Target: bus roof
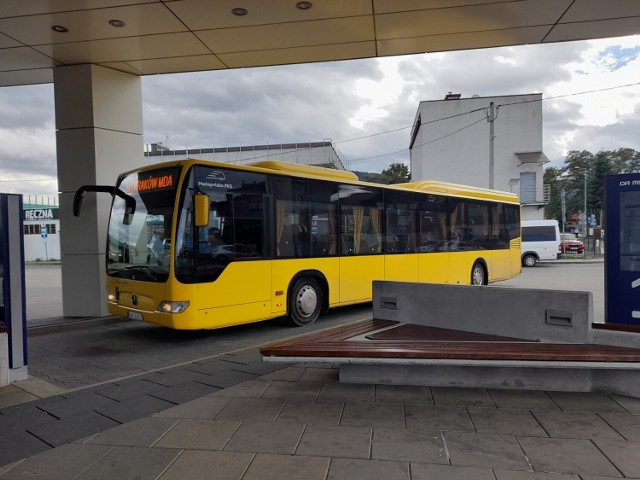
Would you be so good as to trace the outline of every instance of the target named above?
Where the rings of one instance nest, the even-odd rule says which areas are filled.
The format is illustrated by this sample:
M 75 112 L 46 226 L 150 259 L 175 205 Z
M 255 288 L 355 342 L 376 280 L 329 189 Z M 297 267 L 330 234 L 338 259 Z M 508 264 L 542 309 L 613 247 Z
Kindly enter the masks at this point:
M 500 201 L 519 204 L 519 199 L 517 195 L 513 193 L 460 184 L 429 180 L 421 180 L 416 182 L 396 184 L 396 186 L 428 193 L 439 194 L 443 194 L 461 197 Z
M 194 163 L 210 164 L 224 168 L 230 168 L 249 171 L 257 169 L 264 170 L 270 170 L 281 174 L 307 177 L 335 181 L 340 181 L 365 184 L 380 187 L 386 187 L 394 189 L 413 190 L 428 193 L 484 200 L 488 200 L 519 204 L 519 199 L 517 195 L 512 193 L 459 184 L 428 180 L 390 185 L 362 182 L 358 178 L 356 174 L 352 172 L 314 166 L 269 160 L 258 161 L 243 165 L 238 165 L 194 158 L 184 159 L 185 160 L 170 161 L 132 170 L 123 174 L 131 173 L 135 171 L 146 170 L 163 166 L 182 165 Z
M 519 204 L 518 196 L 512 193 L 458 184 L 427 180 L 392 185 L 390 186 L 436 194 L 445 194 L 455 196 L 500 201 Z M 289 174 L 310 176 L 324 179 L 359 182 L 357 175 L 352 172 L 306 165 L 267 160 L 255 162 L 247 165 L 249 166 L 270 169 Z M 370 182 L 360 182 L 370 184 Z M 390 185 L 382 185 L 387 187 Z
M 353 172 L 314 166 L 275 161 L 266 160 L 249 163 L 248 166 L 264 168 L 291 174 L 312 176 L 327 179 L 349 181 L 358 181 L 357 175 Z

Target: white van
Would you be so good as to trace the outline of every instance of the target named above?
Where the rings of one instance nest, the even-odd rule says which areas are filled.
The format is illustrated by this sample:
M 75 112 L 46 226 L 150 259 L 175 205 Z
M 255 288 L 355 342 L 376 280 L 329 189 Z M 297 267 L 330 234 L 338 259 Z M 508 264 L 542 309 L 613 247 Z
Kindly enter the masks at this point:
M 558 223 L 556 220 L 532 220 L 532 221 L 521 221 L 522 233 L 521 252 L 522 266 L 531 267 L 535 266 L 537 262 L 544 260 L 555 260 L 560 258 L 560 245 L 561 241 Z

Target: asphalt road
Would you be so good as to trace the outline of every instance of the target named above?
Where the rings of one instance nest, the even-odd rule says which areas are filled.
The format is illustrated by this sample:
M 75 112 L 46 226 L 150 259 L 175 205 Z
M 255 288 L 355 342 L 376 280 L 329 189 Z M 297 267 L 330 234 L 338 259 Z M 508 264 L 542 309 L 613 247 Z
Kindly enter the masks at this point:
M 33 263 L 28 263 L 25 269 L 26 307 L 28 321 L 49 318 L 62 317 L 62 310 L 61 267 L 59 264 Z
M 595 263 L 578 263 L 542 262 L 533 267 L 523 267 L 522 275 L 508 281 L 496 283 L 495 285 L 525 288 L 531 288 L 551 290 L 578 291 L 588 291 L 592 293 L 593 299 L 594 321 L 599 322 L 604 322 L 605 299 L 604 284 L 605 271 L 603 262 Z
M 496 285 L 510 286 L 526 288 L 534 288 L 589 291 L 593 293 L 594 299 L 594 311 L 599 318 L 604 319 L 604 263 L 576 263 L 570 264 L 558 262 L 543 262 L 532 268 L 523 268 L 522 275 L 509 281 L 497 283 Z M 32 320 L 62 317 L 61 268 L 59 264 L 27 264 L 26 273 L 27 320 Z
M 292 328 L 279 319 L 254 324 L 209 331 L 175 331 L 151 325 L 128 321 L 76 324 L 73 328 L 53 329 L 38 333 L 30 329 L 28 338 L 29 370 L 31 375 L 66 389 L 78 388 L 132 376 L 155 370 L 239 351 L 281 339 L 371 317 L 371 304 L 333 310 L 310 327 Z M 604 319 L 604 264 L 581 264 L 543 263 L 531 268 L 525 268 L 520 277 L 496 285 L 516 287 L 588 291 L 593 292 L 595 321 Z M 26 271 L 28 324 L 40 318 L 47 318 L 48 314 L 61 315 L 60 267 L 53 265 L 28 265 Z

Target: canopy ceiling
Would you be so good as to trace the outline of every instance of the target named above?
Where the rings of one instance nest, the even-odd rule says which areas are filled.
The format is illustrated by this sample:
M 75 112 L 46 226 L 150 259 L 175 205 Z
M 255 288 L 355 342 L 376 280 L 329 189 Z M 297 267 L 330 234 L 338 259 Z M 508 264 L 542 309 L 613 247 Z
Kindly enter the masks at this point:
M 53 66 L 90 63 L 140 75 L 314 62 L 515 45 L 547 43 L 620 36 L 640 33 L 640 0 L 312 0 L 308 2 L 288 0 L 1 0 L 0 5 L 0 86 L 48 83 L 53 81 Z

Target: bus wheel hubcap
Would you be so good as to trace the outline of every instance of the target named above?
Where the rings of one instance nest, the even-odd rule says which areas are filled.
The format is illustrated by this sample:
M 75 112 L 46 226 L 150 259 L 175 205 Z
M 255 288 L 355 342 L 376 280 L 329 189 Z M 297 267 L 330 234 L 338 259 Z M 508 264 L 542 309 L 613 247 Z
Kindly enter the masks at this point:
M 317 304 L 317 295 L 315 291 L 311 286 L 305 285 L 299 291 L 297 297 L 297 308 L 299 313 L 304 316 L 309 316 L 315 311 Z
M 473 272 L 474 282 L 475 285 L 479 285 L 483 284 L 484 279 L 484 275 L 482 269 L 478 267 L 476 267 Z

